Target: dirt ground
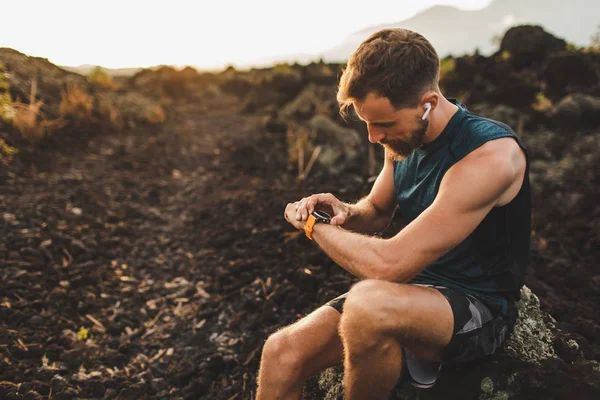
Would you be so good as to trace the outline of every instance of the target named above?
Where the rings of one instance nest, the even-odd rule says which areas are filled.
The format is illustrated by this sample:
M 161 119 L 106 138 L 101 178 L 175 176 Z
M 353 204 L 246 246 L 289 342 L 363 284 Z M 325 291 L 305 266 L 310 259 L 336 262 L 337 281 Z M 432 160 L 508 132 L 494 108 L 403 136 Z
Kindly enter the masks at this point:
M 284 205 L 316 192 L 332 192 L 345 201 L 354 201 L 367 194 L 372 185 L 364 157 L 351 172 L 335 178 L 316 165 L 303 183 L 296 180 L 296 170 L 289 170 L 286 131 L 293 119 L 305 122 L 317 113 L 329 112 L 335 119 L 335 68 L 316 64 L 271 72 L 255 71 L 247 76 L 230 70 L 204 78 L 189 70 L 180 76 L 171 69 L 139 74 L 110 96 L 123 100 L 136 91 L 129 108 L 141 109 L 138 99 L 161 101 L 169 115 L 163 125 L 127 125 L 121 130 L 75 125 L 35 150 L 23 150 L 7 165 L 0 163 L 0 399 L 253 399 L 261 349 L 268 335 L 308 313 L 349 288 L 356 280 L 332 262 L 319 248 L 283 220 Z M 487 373 L 488 368 L 516 369 L 520 374 L 510 377 L 513 399 L 600 399 L 600 282 L 599 133 L 594 103 L 600 100 L 580 96 L 570 100 L 591 110 L 565 105 L 557 115 L 530 109 L 538 86 L 535 70 L 516 70 L 509 61 L 470 56 L 457 60 L 454 78 L 449 78 L 448 93 L 460 87 L 482 112 L 517 116 L 507 123 L 519 131 L 531 152 L 534 238 L 526 284 L 540 299 L 542 309 L 556 318 L 555 350 L 559 358 L 537 365 L 486 362 L 476 373 Z M 31 60 L 12 51 L 5 64 L 10 67 L 12 91 L 29 89 L 29 63 L 44 65 L 47 79 L 64 74 L 45 60 Z M 583 87 L 590 96 L 600 96 L 600 86 L 585 81 L 556 84 L 575 93 Z M 46 81 L 46 93 L 59 95 L 61 83 Z M 450 374 L 447 379 L 455 379 L 479 393 L 480 377 L 469 384 Z M 0 137 L 18 144 L 24 140 L 1 129 Z M 58 109 L 59 100 L 49 96 L 41 99 Z M 600 64 L 599 56 L 588 63 L 594 72 Z M 442 393 L 437 398 L 463 398 L 458 394 Z M 400 226 L 396 220 L 386 234 L 393 234 Z M 573 60 L 570 52 L 557 60 Z M 565 93 L 550 99 L 556 105 Z
M 238 114 L 200 115 L 188 110 L 154 131 L 101 135 L 76 151 L 61 151 L 7 172 L 0 184 L 1 233 L 0 253 L 6 254 L 0 284 L 0 398 L 108 398 L 131 399 L 161 398 L 252 399 L 261 347 L 268 334 L 291 323 L 351 286 L 353 279 L 327 258 L 316 246 L 290 227 L 281 216 L 286 203 L 315 192 L 333 192 L 346 201 L 356 200 L 370 190 L 370 183 L 355 175 L 330 180 L 317 170 L 306 183 L 297 183 L 293 173 L 287 173 L 285 136 L 265 131 L 258 118 Z M 597 312 L 597 271 L 559 272 L 569 260 L 547 260 L 536 250 L 527 282 L 569 336 L 576 339 L 588 359 L 599 359 L 600 319 Z
M 6 254 L 1 280 L 0 377 L 3 398 L 19 398 L 29 391 L 54 398 L 94 398 L 119 394 L 119 398 L 212 398 L 251 398 L 262 344 L 267 335 L 282 325 L 289 324 L 350 285 L 352 279 L 329 261 L 313 244 L 289 228 L 282 217 L 284 204 L 317 189 L 315 185 L 297 185 L 293 174 L 285 174 L 285 139 L 262 132 L 258 120 L 233 114 L 190 118 L 191 113 L 158 131 L 98 137 L 82 150 L 51 155 L 52 160 L 37 159 L 35 170 L 10 171 L 0 186 L 1 230 L 0 253 Z M 367 189 L 360 181 L 351 178 L 319 189 L 339 192 L 351 200 Z M 76 339 L 82 326 L 90 330 L 86 341 Z M 66 381 L 55 375 L 71 376 Z

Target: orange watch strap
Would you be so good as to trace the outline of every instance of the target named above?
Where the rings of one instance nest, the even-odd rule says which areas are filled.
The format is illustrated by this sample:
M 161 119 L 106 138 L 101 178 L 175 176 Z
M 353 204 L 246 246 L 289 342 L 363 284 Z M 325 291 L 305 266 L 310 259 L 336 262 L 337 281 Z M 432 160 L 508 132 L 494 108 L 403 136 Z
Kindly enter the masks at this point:
M 309 214 L 308 218 L 304 226 L 304 231 L 306 236 L 311 240 L 313 240 L 312 233 L 314 225 L 316 221 L 316 218 L 311 214 Z

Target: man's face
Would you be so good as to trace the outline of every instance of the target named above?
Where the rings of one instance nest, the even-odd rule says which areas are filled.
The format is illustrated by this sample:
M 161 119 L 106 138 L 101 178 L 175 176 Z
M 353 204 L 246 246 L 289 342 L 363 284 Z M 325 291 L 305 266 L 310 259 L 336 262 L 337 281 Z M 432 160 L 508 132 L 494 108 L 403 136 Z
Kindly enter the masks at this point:
M 404 159 L 416 149 L 423 145 L 429 124 L 427 120 L 421 120 L 422 112 L 419 107 L 395 110 L 388 98 L 379 96 L 371 93 L 365 99 L 354 103 L 354 108 L 359 118 L 366 122 L 369 135 L 369 141 L 372 143 L 378 143 L 385 147 L 394 160 Z

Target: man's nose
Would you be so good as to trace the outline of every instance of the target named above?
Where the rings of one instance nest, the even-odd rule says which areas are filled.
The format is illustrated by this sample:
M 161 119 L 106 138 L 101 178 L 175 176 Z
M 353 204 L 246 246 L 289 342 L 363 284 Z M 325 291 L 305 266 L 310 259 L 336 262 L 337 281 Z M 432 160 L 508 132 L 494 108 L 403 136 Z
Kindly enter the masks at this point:
M 372 143 L 377 143 L 382 140 L 385 136 L 382 130 L 372 126 L 368 126 L 368 134 L 369 142 Z

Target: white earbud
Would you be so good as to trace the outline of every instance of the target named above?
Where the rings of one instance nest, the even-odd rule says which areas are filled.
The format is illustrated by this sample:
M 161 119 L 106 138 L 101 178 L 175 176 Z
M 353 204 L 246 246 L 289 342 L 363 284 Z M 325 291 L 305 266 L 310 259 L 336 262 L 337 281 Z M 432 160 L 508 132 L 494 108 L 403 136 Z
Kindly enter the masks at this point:
M 431 104 L 429 103 L 425 103 L 425 107 L 426 111 L 424 113 L 422 117 L 422 120 L 425 120 L 427 117 L 431 109 Z

